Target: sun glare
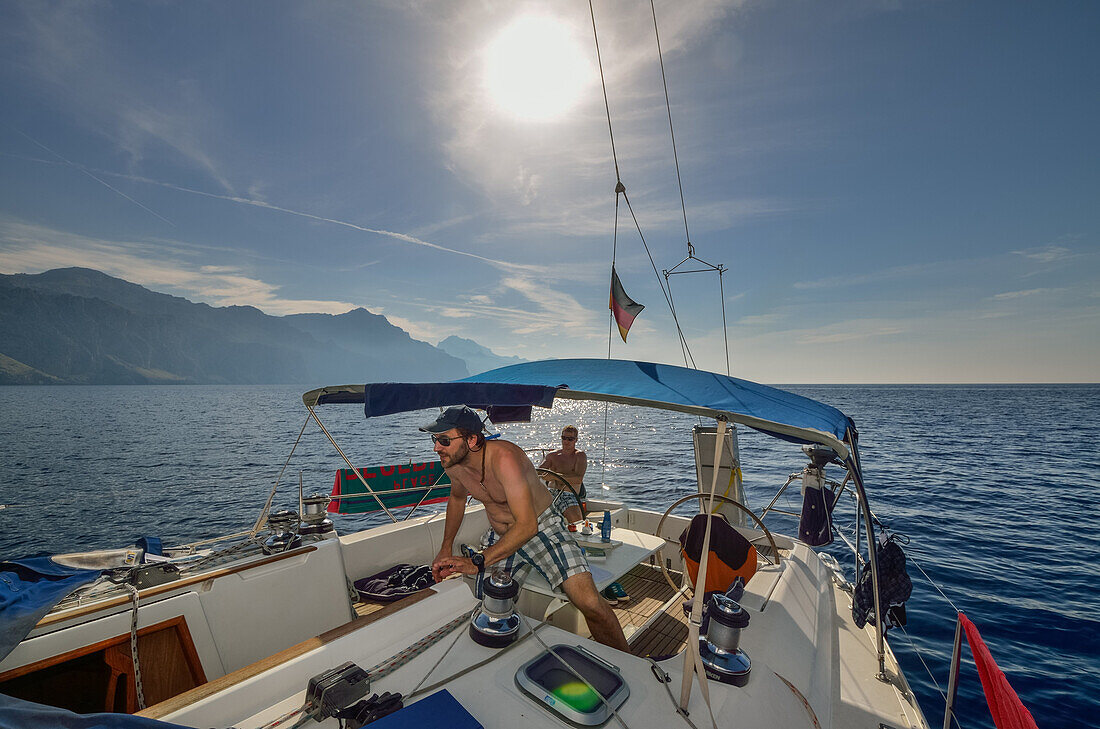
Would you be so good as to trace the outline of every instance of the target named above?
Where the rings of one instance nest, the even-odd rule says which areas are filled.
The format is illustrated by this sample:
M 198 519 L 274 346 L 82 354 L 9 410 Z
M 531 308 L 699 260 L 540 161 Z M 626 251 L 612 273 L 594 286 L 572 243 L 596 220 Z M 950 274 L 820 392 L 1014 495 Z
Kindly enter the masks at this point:
M 593 69 L 583 49 L 567 24 L 560 20 L 545 16 L 526 16 L 516 20 L 504 28 L 486 49 L 485 86 L 494 104 L 501 111 L 522 119 L 534 121 L 550 121 L 562 116 L 574 106 L 594 76 Z

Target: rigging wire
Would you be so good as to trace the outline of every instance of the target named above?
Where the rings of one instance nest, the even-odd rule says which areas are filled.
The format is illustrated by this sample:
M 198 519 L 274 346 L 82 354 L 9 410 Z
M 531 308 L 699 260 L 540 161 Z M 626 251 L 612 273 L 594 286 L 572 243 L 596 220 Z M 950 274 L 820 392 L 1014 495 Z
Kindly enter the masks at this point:
M 690 238 L 686 208 L 676 146 L 667 81 L 661 48 L 654 0 L 650 0 L 652 17 L 653 17 L 655 36 L 666 103 L 674 161 L 684 221 L 685 235 L 690 253 L 692 249 Z
M 670 294 L 661 278 L 635 213 L 624 188 L 622 194 L 633 219 L 643 246 L 646 252 L 665 299 L 673 318 L 685 360 L 685 366 L 689 366 L 688 362 L 690 359 L 690 367 L 697 368 L 678 320 L 677 313 L 673 304 Z
M 664 271 L 670 302 L 672 298 L 671 284 L 669 277 L 679 266 L 689 260 L 693 260 L 705 265 L 705 270 L 687 271 L 681 273 L 713 272 L 718 272 L 723 324 L 723 337 L 725 349 L 727 377 L 730 375 L 728 336 L 726 319 L 723 275 L 726 269 L 720 264 L 715 266 L 699 259 L 694 254 L 694 247 L 691 241 L 681 175 L 678 159 L 678 152 L 676 144 L 666 72 L 664 64 L 654 0 L 650 0 L 656 44 L 666 105 L 674 163 L 684 222 L 685 238 L 688 254 L 686 259 L 669 271 Z
M 666 302 L 670 308 L 687 365 L 690 355 L 687 344 L 668 293 L 654 262 L 641 230 L 637 217 L 632 208 L 623 183 L 617 158 L 617 152 L 614 141 L 613 129 L 601 52 L 599 47 L 598 34 L 594 13 L 593 0 L 589 0 L 590 15 L 605 108 L 616 178 L 616 225 L 615 234 L 617 238 L 617 220 L 618 196 L 622 194 L 637 228 Z M 609 360 L 611 351 L 612 331 L 609 323 Z M 613 248 L 612 266 L 615 262 L 615 252 Z M 692 367 L 694 362 L 692 358 Z

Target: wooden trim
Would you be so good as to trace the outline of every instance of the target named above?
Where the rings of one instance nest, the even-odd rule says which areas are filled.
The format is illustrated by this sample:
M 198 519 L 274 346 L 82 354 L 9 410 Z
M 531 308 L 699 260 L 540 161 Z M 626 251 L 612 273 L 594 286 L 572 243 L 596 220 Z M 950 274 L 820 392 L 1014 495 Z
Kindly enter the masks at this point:
M 129 632 L 90 645 L 78 648 L 0 673 L 0 682 L 16 678 L 87 655 L 98 652 L 129 641 Z M 136 633 L 140 637 L 167 629 L 175 629 L 190 669 L 199 673 L 193 677 L 200 683 L 205 681 L 205 675 L 184 616 L 179 616 L 141 628 Z
M 139 602 L 159 595 L 210 580 L 238 573 L 250 569 L 266 565 L 292 557 L 315 551 L 318 547 L 310 545 L 287 552 L 269 556 L 255 562 L 215 570 L 147 588 L 139 591 Z M 128 594 L 55 613 L 50 613 L 37 623 L 36 628 L 44 627 L 122 605 L 131 602 L 131 595 Z
M 228 674 L 138 712 L 138 716 L 159 719 L 266 671 L 334 641 L 429 597 L 435 590 L 428 588 L 390 604 L 366 616 L 355 619 Z

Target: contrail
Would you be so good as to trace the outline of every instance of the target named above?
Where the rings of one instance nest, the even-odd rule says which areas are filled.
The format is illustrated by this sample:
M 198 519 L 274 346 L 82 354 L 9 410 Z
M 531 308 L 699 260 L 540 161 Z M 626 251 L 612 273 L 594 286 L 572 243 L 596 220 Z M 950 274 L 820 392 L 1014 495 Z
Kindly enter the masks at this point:
M 66 164 L 83 173 L 89 177 L 125 199 L 133 203 L 152 215 L 165 222 L 173 227 L 177 227 L 173 222 L 131 197 L 127 195 L 95 175 L 86 168 L 69 160 L 19 129 L 11 127 L 18 133 L 42 149 L 58 158 Z
M 321 216 L 275 205 L 259 200 L 219 194 L 189 188 L 170 183 L 142 177 L 109 172 L 103 172 L 109 175 L 160 186 L 186 193 L 257 207 L 317 221 L 345 227 L 363 232 L 385 236 L 396 240 L 478 260 L 502 269 L 519 273 L 533 273 L 539 270 L 536 266 L 500 261 L 469 252 L 446 247 L 406 234 L 387 230 L 370 228 L 346 221 Z
M 275 205 L 259 200 L 219 194 L 185 187 L 171 183 L 144 177 L 102 170 L 96 170 L 101 174 L 125 179 L 136 182 L 155 185 L 190 194 L 252 206 L 387 237 L 404 242 L 481 261 L 500 269 L 517 273 L 535 274 L 540 272 L 540 267 L 497 260 L 469 252 L 446 247 L 406 234 L 387 230 L 370 228 L 346 221 L 321 216 Z M 148 212 L 176 227 L 173 223 L 149 208 L 113 187 L 95 175 L 89 170 L 68 160 L 23 132 L 16 128 L 17 132 L 65 163 L 77 169 Z

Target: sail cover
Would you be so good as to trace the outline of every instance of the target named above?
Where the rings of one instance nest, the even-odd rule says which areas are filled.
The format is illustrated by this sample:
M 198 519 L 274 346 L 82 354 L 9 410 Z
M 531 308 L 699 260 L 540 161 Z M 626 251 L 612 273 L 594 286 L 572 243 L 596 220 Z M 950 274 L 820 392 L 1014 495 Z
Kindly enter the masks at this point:
M 561 359 L 524 363 L 492 370 L 450 383 L 383 383 L 325 388 L 303 394 L 305 404 L 363 403 L 367 417 L 428 408 L 465 404 L 485 410 L 492 405 L 512 408 L 536 406 L 551 407 L 555 398 L 605 401 L 671 410 L 708 417 L 723 417 L 774 436 L 797 442 L 827 444 L 843 457 L 850 455 L 845 433 L 855 427 L 850 419 L 834 407 L 779 389 L 719 374 L 670 365 L 624 360 L 588 359 Z

